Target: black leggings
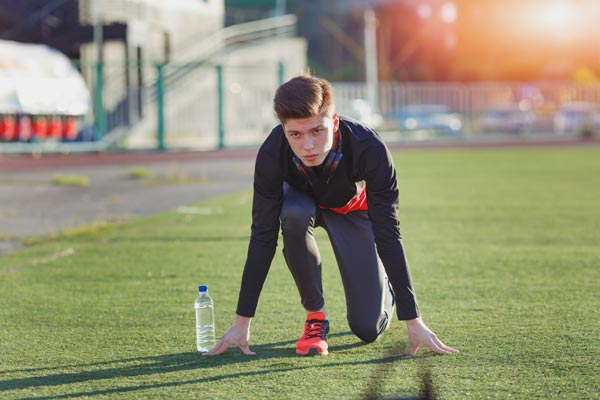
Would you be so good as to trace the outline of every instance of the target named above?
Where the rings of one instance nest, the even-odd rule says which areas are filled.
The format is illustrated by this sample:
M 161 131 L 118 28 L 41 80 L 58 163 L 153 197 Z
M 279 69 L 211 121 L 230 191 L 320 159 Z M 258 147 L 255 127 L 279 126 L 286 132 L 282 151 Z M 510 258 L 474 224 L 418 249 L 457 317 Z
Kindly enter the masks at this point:
M 345 291 L 348 324 L 353 333 L 362 340 L 368 343 L 377 340 L 390 324 L 394 308 L 394 295 L 381 261 L 378 257 L 368 213 L 364 211 L 355 211 L 344 215 L 318 208 L 311 196 L 284 183 L 284 199 L 280 217 L 281 221 L 285 259 L 298 288 L 303 306 L 307 311 L 315 311 L 324 307 L 321 271 L 321 259 L 314 235 L 314 228 L 320 226 L 327 231 L 337 261 Z

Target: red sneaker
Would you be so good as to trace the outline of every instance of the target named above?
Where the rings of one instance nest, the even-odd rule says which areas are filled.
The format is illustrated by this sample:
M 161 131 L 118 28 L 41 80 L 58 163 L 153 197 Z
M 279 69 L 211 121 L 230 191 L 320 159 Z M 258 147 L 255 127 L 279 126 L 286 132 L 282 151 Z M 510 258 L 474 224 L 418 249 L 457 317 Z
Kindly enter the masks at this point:
M 326 335 L 329 330 L 329 322 L 323 312 L 315 312 L 308 315 L 304 327 L 303 334 L 296 344 L 296 353 L 300 355 L 328 355 L 328 344 L 326 339 Z

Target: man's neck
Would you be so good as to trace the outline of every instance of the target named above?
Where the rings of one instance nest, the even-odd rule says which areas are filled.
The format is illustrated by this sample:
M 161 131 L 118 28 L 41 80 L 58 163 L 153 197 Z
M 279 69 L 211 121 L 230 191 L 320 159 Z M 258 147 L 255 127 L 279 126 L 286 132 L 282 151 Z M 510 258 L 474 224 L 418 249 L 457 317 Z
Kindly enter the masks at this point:
M 340 133 L 341 135 L 339 128 L 334 133 L 334 137 L 332 147 L 330 151 L 333 150 L 337 150 L 338 147 L 340 142 Z

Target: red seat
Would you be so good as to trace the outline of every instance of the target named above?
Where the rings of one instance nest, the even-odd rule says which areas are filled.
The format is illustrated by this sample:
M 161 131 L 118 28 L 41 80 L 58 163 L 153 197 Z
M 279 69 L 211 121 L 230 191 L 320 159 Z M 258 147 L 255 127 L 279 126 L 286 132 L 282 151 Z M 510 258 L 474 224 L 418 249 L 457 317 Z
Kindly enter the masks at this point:
M 33 125 L 33 131 L 37 139 L 46 139 L 48 136 L 48 123 L 46 117 L 37 117 L 34 122 Z
M 63 125 L 63 127 L 64 137 L 69 140 L 73 140 L 76 139 L 77 135 L 77 122 L 75 117 L 68 117 Z
M 13 116 L 4 116 L 0 121 L 0 137 L 8 141 L 16 140 L 17 135 L 17 129 L 15 119 Z
M 48 133 L 51 138 L 60 139 L 62 135 L 62 125 L 63 125 L 62 121 L 60 117 L 55 116 L 51 118 L 49 125 Z

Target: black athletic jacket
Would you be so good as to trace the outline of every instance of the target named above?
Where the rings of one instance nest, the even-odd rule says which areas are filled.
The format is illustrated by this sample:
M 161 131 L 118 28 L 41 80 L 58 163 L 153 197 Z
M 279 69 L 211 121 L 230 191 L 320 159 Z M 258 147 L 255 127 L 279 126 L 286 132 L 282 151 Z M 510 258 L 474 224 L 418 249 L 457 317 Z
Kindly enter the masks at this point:
M 355 196 L 357 189 L 355 182 L 366 181 L 368 214 L 372 224 L 377 250 L 396 295 L 398 319 L 406 320 L 418 317 L 419 313 L 401 239 L 398 215 L 398 192 L 395 169 L 389 151 L 376 132 L 350 119 L 341 118 L 339 127 L 342 137 L 342 159 L 328 184 L 317 178 L 312 187 L 293 163 L 293 153 L 286 139 L 281 124 L 273 129 L 259 150 L 255 165 L 251 236 L 238 299 L 237 315 L 253 317 L 258 303 L 258 299 L 275 253 L 278 239 L 283 191 L 283 181 L 287 181 L 291 186 L 311 193 L 319 205 L 329 208 L 343 207 Z

